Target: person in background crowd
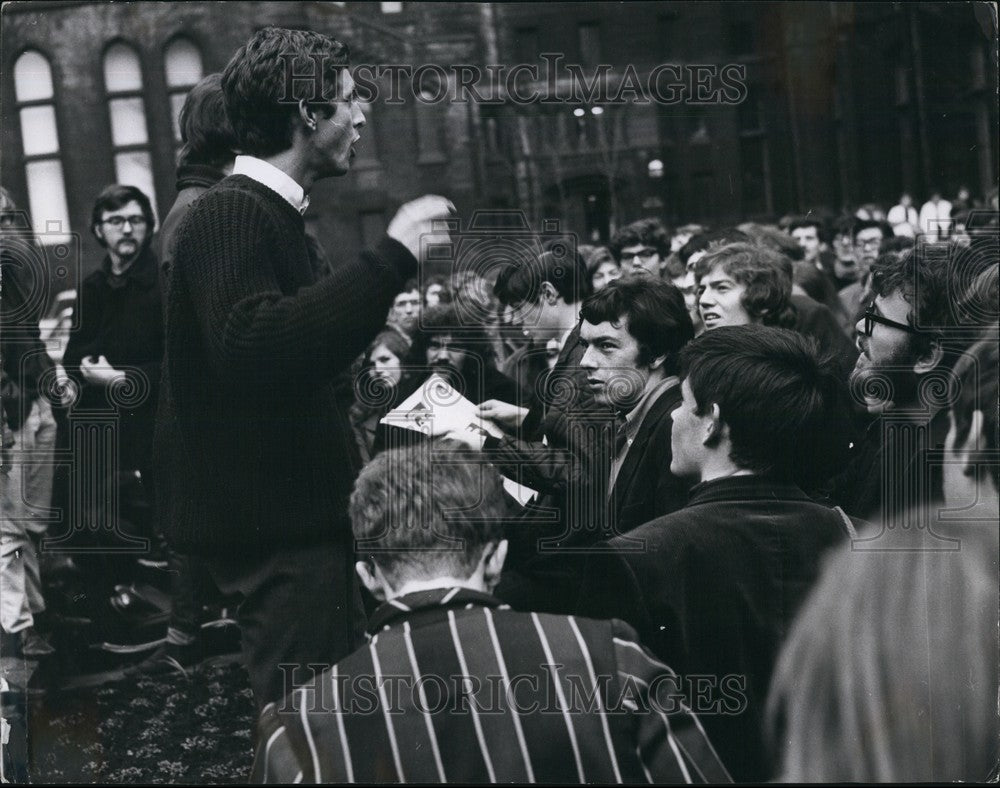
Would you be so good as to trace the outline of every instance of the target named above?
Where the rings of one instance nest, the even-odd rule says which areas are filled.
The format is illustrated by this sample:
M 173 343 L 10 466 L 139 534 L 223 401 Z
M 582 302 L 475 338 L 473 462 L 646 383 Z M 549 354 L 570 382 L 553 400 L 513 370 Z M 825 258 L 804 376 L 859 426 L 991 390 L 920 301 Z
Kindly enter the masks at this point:
M 942 480 L 940 464 L 929 462 L 929 453 L 941 447 L 948 429 L 948 413 L 933 387 L 940 376 L 948 374 L 963 351 L 963 331 L 980 323 L 970 321 L 971 310 L 958 305 L 960 277 L 972 278 L 997 266 L 996 254 L 962 250 L 961 256 L 945 246 L 924 245 L 899 256 L 883 256 L 873 270 L 874 299 L 857 325 L 859 356 L 851 377 L 852 394 L 873 414 L 877 414 L 849 464 L 836 480 L 833 498 L 851 514 L 888 525 L 897 523 L 907 509 L 924 509 L 933 501 L 941 499 Z
M 803 250 L 805 262 L 809 263 L 824 273 L 829 280 L 832 290 L 836 292 L 838 285 L 836 267 L 836 256 L 830 247 L 830 235 L 827 223 L 819 218 L 803 217 L 796 217 L 790 222 L 788 232 L 797 242 Z
M 930 189 L 931 195 L 921 208 L 919 215 L 919 230 L 927 242 L 934 242 L 948 237 L 950 228 L 952 205 L 948 200 L 942 198 L 941 192 L 936 189 Z
M 709 252 L 699 259 L 694 268 L 699 290 L 699 307 L 703 323 L 708 331 L 724 326 L 736 326 L 756 323 L 791 328 L 795 321 L 795 311 L 790 302 L 791 280 L 784 272 L 781 256 L 769 248 L 747 243 L 733 243 Z
M 45 382 L 55 368 L 41 341 L 38 322 L 45 305 L 37 296 L 39 292 L 47 292 L 45 260 L 31 231 L 27 212 L 20 211 L 7 190 L 0 186 L 0 354 L 4 379 L 2 406 L 11 435 L 3 441 L 5 453 L 9 453 L 0 482 L 0 512 L 3 521 L 0 533 L 0 625 L 4 634 L 4 654 L 36 659 L 52 656 L 55 650 L 35 625 L 45 610 L 37 542 L 49 524 L 42 514 L 51 502 L 54 466 L 52 458 L 56 439 L 56 424 L 47 394 L 55 379 Z
M 878 258 L 884 242 L 889 236 L 884 225 L 880 222 L 865 220 L 858 220 L 852 231 L 856 277 L 854 281 L 840 290 L 840 297 L 846 312 L 855 322 L 871 296 L 869 276 L 871 267 Z
M 800 603 L 817 576 L 821 554 L 842 541 L 855 526 L 843 513 L 815 503 L 803 492 L 838 464 L 837 429 L 842 423 L 842 382 L 805 339 L 790 331 L 756 325 L 716 328 L 691 342 L 681 353 L 682 402 L 673 413 L 671 473 L 694 481 L 686 508 L 652 521 L 595 549 L 588 563 L 578 602 L 578 614 L 619 618 L 631 624 L 652 653 L 684 674 L 709 677 L 701 707 L 716 709 L 702 721 L 734 781 L 764 781 L 771 775 L 764 745 L 764 704 L 776 653 Z
M 395 296 L 417 271 L 422 238 L 447 243 L 447 234 L 433 232 L 434 221 L 446 218 L 453 206 L 441 197 L 427 197 L 402 205 L 376 247 L 317 281 L 305 237 L 303 216 L 311 187 L 320 179 L 347 174 L 365 120 L 348 67 L 348 47 L 332 38 L 314 32 L 267 27 L 259 31 L 232 57 L 222 76 L 226 107 L 240 149 L 232 175 L 208 190 L 190 209 L 180 228 L 167 295 L 167 345 L 164 365 L 165 389 L 158 416 L 158 458 L 168 536 L 176 550 L 202 556 L 222 592 L 242 596 L 239 612 L 244 657 L 258 707 L 284 696 L 298 666 L 331 662 L 351 652 L 361 636 L 364 615 L 352 565 L 353 552 L 346 524 L 346 500 L 357 461 L 350 429 L 335 400 L 331 384 L 378 332 Z M 288 78 L 321 62 L 323 95 L 312 80 Z M 326 617 L 310 615 L 310 604 L 319 597 L 329 606 Z
M 95 531 L 107 533 L 109 528 L 148 538 L 155 535 L 155 522 L 145 522 L 155 497 L 152 458 L 156 411 L 164 346 L 164 319 L 156 258 L 150 246 L 156 221 L 148 197 L 135 186 L 116 185 L 107 186 L 96 198 L 91 215 L 91 231 L 107 252 L 100 266 L 83 280 L 73 313 L 80 316 L 78 329 L 70 333 L 62 363 L 80 395 L 70 409 L 70 420 L 85 419 L 87 411 L 117 414 L 118 466 L 103 469 L 99 463 L 74 464 L 69 473 L 77 474 L 76 484 L 90 485 L 112 483 L 118 485 L 119 499 L 132 503 L 130 528 L 125 526 L 124 505 L 116 513 L 107 501 L 94 501 L 94 505 L 79 514 Z M 109 565 L 99 572 L 102 582 L 113 583 L 115 555 L 113 551 L 94 558 Z M 96 451 L 94 432 L 76 432 L 77 439 L 86 441 L 83 452 Z M 78 500 L 66 500 L 67 507 L 79 505 Z M 106 474 L 108 478 L 88 478 L 94 474 Z M 67 508 L 67 518 L 76 516 Z M 107 522 L 118 513 L 117 522 Z
M 402 291 L 394 299 L 387 318 L 387 323 L 397 328 L 403 333 L 412 339 L 420 320 L 421 308 L 421 294 L 416 278 L 407 281 Z
M 507 512 L 500 476 L 475 454 L 443 443 L 383 453 L 360 474 L 350 503 L 353 532 L 361 547 L 357 571 L 364 584 L 382 603 L 370 621 L 370 643 L 326 670 L 315 682 L 266 707 L 261 715 L 251 782 L 356 782 L 483 783 L 730 782 L 729 777 L 687 704 L 656 690 L 670 686 L 682 690 L 679 678 L 638 643 L 633 629 L 622 623 L 512 610 L 493 595 L 508 550 L 502 524 Z M 365 696 L 387 675 L 396 678 L 394 695 Z M 442 538 L 461 546 L 446 550 Z
M 891 227 L 894 235 L 915 238 L 920 225 L 917 211 L 913 206 L 912 196 L 907 192 L 903 192 L 900 197 L 898 203 L 890 209 L 887 215 L 887 222 Z
M 685 305 L 692 323 L 695 337 L 700 335 L 704 330 L 697 302 L 697 288 L 693 268 L 687 269 L 679 253 L 671 253 L 667 260 L 665 268 L 665 275 L 681 293 L 685 301 Z
M 695 336 L 680 292 L 667 282 L 633 279 L 616 283 L 584 300 L 581 310 L 580 340 L 586 349 L 579 363 L 585 371 L 597 402 L 610 405 L 618 414 L 610 468 L 607 499 L 608 518 L 606 527 L 609 533 L 622 534 L 658 516 L 680 509 L 686 501 L 689 484 L 670 473 L 671 413 L 680 402 L 680 382 L 677 376 L 679 352 Z
M 438 275 L 428 278 L 424 287 L 424 307 L 432 307 L 451 302 L 451 294 L 446 277 Z
M 678 252 L 690 239 L 707 231 L 707 228 L 702 225 L 693 223 L 684 225 L 676 229 L 671 237 L 670 244 L 670 253 L 673 254 Z
M 621 266 L 624 276 L 646 276 L 661 277 L 666 258 L 669 253 L 669 240 L 662 224 L 657 219 L 643 219 L 625 226 L 616 231 L 610 240 L 609 248 Z
M 608 248 L 603 246 L 591 246 L 583 245 L 578 250 L 587 265 L 587 273 L 594 291 L 599 290 L 622 276 L 622 270 Z
M 419 376 L 421 384 L 431 373 L 441 376 L 475 405 L 491 399 L 507 402 L 518 402 L 523 398 L 516 383 L 498 370 L 493 348 L 483 328 L 473 323 L 466 323 L 454 305 L 444 305 L 427 310 L 415 335 L 407 360 L 409 367 L 422 370 Z
M 349 410 L 349 417 L 361 460 L 364 465 L 373 458 L 379 422 L 386 414 L 400 403 L 403 391 L 412 391 L 413 384 L 403 378 L 413 378 L 404 371 L 404 360 L 408 355 L 410 347 L 405 336 L 396 330 L 387 329 L 380 332 L 364 351 L 362 363 L 355 375 L 355 400 Z

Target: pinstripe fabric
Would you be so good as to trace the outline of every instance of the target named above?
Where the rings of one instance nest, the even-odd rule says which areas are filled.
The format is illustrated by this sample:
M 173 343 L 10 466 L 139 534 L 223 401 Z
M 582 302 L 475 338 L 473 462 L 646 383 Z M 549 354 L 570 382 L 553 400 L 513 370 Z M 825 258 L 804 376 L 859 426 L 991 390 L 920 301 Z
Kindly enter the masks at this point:
M 491 596 L 466 589 L 440 589 L 411 594 L 383 606 L 373 615 L 370 643 L 262 713 L 252 782 L 393 782 L 528 782 L 685 783 L 728 782 L 728 775 L 694 716 L 684 707 L 665 709 L 653 702 L 649 688 L 673 673 L 636 642 L 635 632 L 621 622 L 512 611 Z

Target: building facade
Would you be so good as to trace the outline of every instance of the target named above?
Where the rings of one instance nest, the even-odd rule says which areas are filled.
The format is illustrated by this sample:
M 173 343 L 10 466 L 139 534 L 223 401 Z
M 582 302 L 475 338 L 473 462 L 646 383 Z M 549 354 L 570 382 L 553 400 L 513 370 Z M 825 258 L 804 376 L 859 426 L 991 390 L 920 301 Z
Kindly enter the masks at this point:
M 997 154 L 996 21 L 987 4 L 901 3 L 359 3 L 282 2 L 183 3 L 13 2 L 2 7 L 2 182 L 32 213 L 35 228 L 47 244 L 79 239 L 83 275 L 98 264 L 102 253 L 88 228 L 92 199 L 109 182 L 130 182 L 150 193 L 161 216 L 174 200 L 174 162 L 179 145 L 176 118 L 188 88 L 205 74 L 219 70 L 254 31 L 267 25 L 313 28 L 349 42 L 354 64 L 393 65 L 398 73 L 371 80 L 379 90 L 367 107 L 368 125 L 350 175 L 317 184 L 306 219 L 333 259 L 352 256 L 381 233 L 398 204 L 425 192 L 451 197 L 463 214 L 485 207 L 522 208 L 534 223 L 553 216 L 587 239 L 606 239 L 616 226 L 643 215 L 658 215 L 669 223 L 761 218 L 823 206 L 833 209 L 871 200 L 892 204 L 903 188 L 922 198 L 933 186 L 951 195 L 962 184 L 979 196 L 995 186 Z M 636 100 L 653 79 L 657 92 L 651 101 Z

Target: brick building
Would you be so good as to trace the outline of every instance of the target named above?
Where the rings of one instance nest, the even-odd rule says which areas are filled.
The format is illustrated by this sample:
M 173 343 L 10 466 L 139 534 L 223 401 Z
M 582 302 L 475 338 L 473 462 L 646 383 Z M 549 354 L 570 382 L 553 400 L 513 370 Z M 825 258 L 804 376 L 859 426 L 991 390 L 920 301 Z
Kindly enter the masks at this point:
M 350 175 L 317 184 L 307 220 L 333 257 L 354 254 L 381 231 L 399 203 L 427 191 L 449 195 L 464 213 L 479 207 L 522 207 L 534 221 L 560 216 L 568 229 L 602 239 L 618 224 L 641 215 L 659 215 L 671 222 L 770 216 L 821 205 L 833 208 L 873 199 L 891 204 L 903 187 L 922 197 L 933 184 L 951 194 L 962 184 L 981 195 L 995 185 L 997 109 L 996 23 L 986 4 L 902 3 L 347 3 L 291 2 L 176 3 L 12 2 L 2 8 L 2 181 L 31 212 L 46 242 L 56 242 L 67 229 L 81 237 L 85 274 L 102 256 L 87 227 L 92 200 L 101 187 L 116 180 L 134 183 L 152 194 L 160 215 L 173 201 L 177 114 L 188 87 L 204 74 L 222 69 L 234 50 L 263 25 L 306 27 L 331 33 L 351 44 L 353 63 L 439 65 L 415 85 L 405 81 L 402 102 L 385 101 L 387 82 L 367 110 L 369 124 Z M 689 85 L 687 99 L 672 103 L 561 99 L 575 82 L 565 68 L 546 74 L 544 54 L 581 67 L 585 82 L 594 67 L 607 63 L 606 86 L 612 95 L 634 74 L 643 83 L 665 63 Z M 430 101 L 431 94 L 460 95 L 456 64 L 503 64 L 508 72 L 517 64 L 542 66 L 537 77 L 523 68 L 518 88 L 536 92 L 541 99 L 530 104 L 476 82 L 493 101 Z M 707 101 L 693 101 L 692 68 L 738 66 L 743 90 L 720 100 L 709 71 Z

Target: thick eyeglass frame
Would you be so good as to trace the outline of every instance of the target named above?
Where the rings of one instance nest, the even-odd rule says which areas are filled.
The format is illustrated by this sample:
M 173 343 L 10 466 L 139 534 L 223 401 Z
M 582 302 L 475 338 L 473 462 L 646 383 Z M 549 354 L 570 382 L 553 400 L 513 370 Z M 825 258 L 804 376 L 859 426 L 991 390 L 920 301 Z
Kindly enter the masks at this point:
M 864 320 L 863 335 L 870 337 L 874 328 L 874 324 L 877 323 L 903 331 L 912 335 L 924 336 L 928 333 L 909 325 L 892 320 L 881 315 L 876 312 L 874 304 L 869 304 L 863 315 Z
M 127 221 L 133 227 L 145 227 L 148 223 L 146 217 L 142 215 L 136 215 L 132 216 L 112 216 L 105 219 L 101 220 L 101 224 L 106 224 L 116 228 L 122 228 Z

